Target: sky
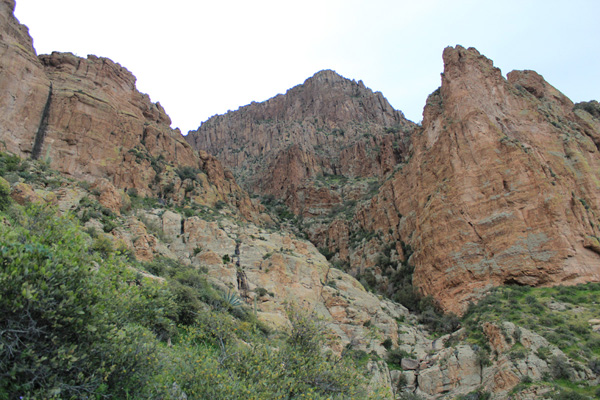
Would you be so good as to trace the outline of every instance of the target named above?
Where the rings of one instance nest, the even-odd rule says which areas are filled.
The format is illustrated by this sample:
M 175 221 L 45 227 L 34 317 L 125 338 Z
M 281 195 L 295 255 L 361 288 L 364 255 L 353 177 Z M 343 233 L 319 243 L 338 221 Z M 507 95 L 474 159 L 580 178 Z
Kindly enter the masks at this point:
M 62 50 L 85 58 L 89 54 L 110 58 L 130 70 L 137 78 L 137 88 L 163 105 L 174 123 L 185 134 L 213 115 L 225 113 L 255 101 L 264 101 L 302 82 L 322 69 L 333 69 L 346 78 L 363 81 L 367 87 L 380 92 L 411 121 L 420 122 L 427 95 L 440 86 L 440 74 L 443 70 L 442 51 L 447 46 L 475 47 L 505 73 L 517 69 L 532 69 L 543 75 L 547 81 L 574 101 L 600 100 L 600 0 L 418 0 L 301 0 L 194 0 L 17 0 L 15 13 L 20 22 L 28 26 L 38 55 Z

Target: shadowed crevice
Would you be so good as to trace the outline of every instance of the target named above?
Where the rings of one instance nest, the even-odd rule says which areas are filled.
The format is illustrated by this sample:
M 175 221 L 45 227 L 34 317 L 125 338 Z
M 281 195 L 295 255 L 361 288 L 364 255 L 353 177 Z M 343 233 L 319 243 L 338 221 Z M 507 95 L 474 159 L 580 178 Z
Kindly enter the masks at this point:
M 43 111 L 38 130 L 36 134 L 35 139 L 32 150 L 31 158 L 35 160 L 39 159 L 41 154 L 45 138 L 48 125 L 49 117 L 49 112 L 52 100 L 53 85 L 50 82 L 49 92 L 47 100 Z

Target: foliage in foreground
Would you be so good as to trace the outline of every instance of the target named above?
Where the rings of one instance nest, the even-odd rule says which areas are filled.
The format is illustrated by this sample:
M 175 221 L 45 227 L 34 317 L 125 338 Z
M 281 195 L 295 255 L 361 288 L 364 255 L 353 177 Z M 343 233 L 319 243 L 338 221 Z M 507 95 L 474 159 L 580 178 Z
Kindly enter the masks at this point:
M 0 315 L 0 398 L 15 399 L 59 398 L 64 399 L 99 399 L 110 398 L 177 399 L 184 393 L 190 398 L 233 399 L 366 398 L 364 377 L 350 359 L 337 357 L 322 351 L 322 329 L 316 320 L 291 307 L 290 316 L 293 327 L 290 333 L 268 334 L 247 308 L 228 304 L 216 289 L 209 287 L 201 272 L 176 265 L 148 265 L 147 269 L 161 269 L 167 280 L 145 278 L 136 272 L 128 258 L 113 251 L 97 251 L 94 240 L 82 230 L 75 219 L 69 216 L 59 216 L 49 207 L 32 206 L 24 210 L 12 203 L 0 215 Z

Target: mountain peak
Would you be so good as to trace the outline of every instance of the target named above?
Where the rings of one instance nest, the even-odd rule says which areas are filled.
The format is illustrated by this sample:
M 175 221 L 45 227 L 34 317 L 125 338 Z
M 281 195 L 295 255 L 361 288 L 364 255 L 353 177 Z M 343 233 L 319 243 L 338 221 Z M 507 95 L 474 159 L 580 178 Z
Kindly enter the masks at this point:
M 311 77 L 306 80 L 304 84 L 311 82 L 329 83 L 340 82 L 353 82 L 353 81 L 344 77 L 335 71 L 330 69 L 324 69 L 326 70 L 321 70 L 317 72 Z

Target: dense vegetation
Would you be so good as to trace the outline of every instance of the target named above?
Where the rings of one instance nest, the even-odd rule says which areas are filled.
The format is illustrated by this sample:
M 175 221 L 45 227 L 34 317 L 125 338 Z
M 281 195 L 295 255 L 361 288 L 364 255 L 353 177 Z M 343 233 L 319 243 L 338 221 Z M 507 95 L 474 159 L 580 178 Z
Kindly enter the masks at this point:
M 548 340 L 550 346 L 555 346 L 564 352 L 569 359 L 553 355 L 549 347 L 541 347 L 535 352 L 536 356 L 549 363 L 550 371 L 538 384 L 544 384 L 554 388 L 553 399 L 586 399 L 590 396 L 600 396 L 600 386 L 590 386 L 577 380 L 574 372 L 588 367 L 596 374 L 600 373 L 600 332 L 593 330 L 588 321 L 600 315 L 600 283 L 589 283 L 584 285 L 541 288 L 533 288 L 525 286 L 514 286 L 498 287 L 478 303 L 471 305 L 462 319 L 468 342 L 481 347 L 482 353 L 493 358 L 481 327 L 486 322 L 493 322 L 501 326 L 502 322 L 513 322 L 518 328 L 505 339 L 512 347 L 509 354 L 510 359 L 516 361 L 526 359 L 531 351 L 521 345 L 521 327 L 535 332 Z M 532 384 L 531 380 L 525 380 L 515 391 Z
M 183 398 L 240 399 L 367 399 L 365 370 L 350 356 L 339 356 L 323 351 L 324 326 L 312 314 L 293 305 L 289 305 L 290 331 L 275 333 L 259 322 L 252 310 L 231 293 L 220 291 L 208 282 L 202 270 L 184 266 L 173 260 L 159 258 L 150 263 L 138 263 L 127 251 L 118 251 L 107 235 L 82 229 L 78 218 L 68 214 L 61 215 L 51 206 L 33 204 L 23 208 L 10 200 L 8 181 L 0 177 L 0 350 L 0 399 L 179 399 Z M 2 155 L 0 159 L 0 175 L 14 181 L 23 175 L 32 180 L 32 167 L 13 157 Z M 91 204 L 83 204 L 80 211 L 104 213 Z M 44 170 L 40 163 L 33 170 Z

